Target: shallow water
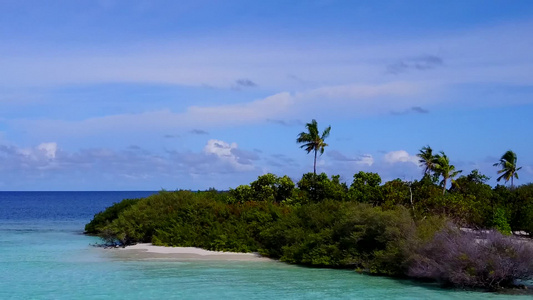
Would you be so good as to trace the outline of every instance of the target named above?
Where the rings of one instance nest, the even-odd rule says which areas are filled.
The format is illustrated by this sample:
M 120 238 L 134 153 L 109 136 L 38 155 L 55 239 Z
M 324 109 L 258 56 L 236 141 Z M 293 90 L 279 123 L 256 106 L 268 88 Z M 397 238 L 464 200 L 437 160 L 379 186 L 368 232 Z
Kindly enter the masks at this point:
M 83 227 L 96 212 L 124 198 L 132 198 L 148 195 L 152 192 L 74 192 L 70 193 L 52 192 L 16 193 L 0 192 L 0 299 L 212 299 L 435 299 L 531 299 L 531 296 L 517 296 L 441 289 L 432 285 L 425 285 L 406 280 L 402 281 L 358 274 L 353 271 L 305 268 L 276 262 L 230 261 L 201 261 L 137 260 L 122 256 L 113 255 L 113 251 L 90 246 L 100 240 L 81 234 Z

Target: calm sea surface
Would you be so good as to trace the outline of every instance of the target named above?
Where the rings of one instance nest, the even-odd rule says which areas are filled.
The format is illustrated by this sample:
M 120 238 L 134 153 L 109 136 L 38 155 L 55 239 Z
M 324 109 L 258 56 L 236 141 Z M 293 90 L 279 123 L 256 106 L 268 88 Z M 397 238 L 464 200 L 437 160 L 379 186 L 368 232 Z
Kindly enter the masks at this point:
M 361 275 L 351 271 L 303 268 L 276 262 L 170 261 L 124 259 L 112 255 L 112 251 L 90 246 L 99 240 L 82 234 L 84 226 L 94 214 L 122 199 L 148 196 L 155 192 L 0 192 L 0 299 L 381 299 L 531 299 L 531 296 L 515 296 L 463 291 L 443 290 L 430 285 L 421 285 L 413 282 Z

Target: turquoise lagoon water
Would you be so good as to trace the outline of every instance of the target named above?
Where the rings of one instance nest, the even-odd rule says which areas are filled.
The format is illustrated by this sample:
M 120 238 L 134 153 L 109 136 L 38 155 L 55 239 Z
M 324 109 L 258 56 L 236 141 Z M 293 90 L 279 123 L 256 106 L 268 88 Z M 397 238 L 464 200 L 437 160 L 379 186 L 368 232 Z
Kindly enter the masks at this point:
M 435 286 L 358 274 L 352 271 L 304 268 L 272 261 L 251 262 L 223 261 L 193 261 L 137 260 L 123 256 L 114 255 L 114 251 L 90 246 L 100 240 L 82 234 L 83 228 L 95 213 L 122 199 L 146 196 L 154 192 L 0 192 L 0 299 L 382 299 L 528 299 L 532 297 L 449 290 L 443 290 Z

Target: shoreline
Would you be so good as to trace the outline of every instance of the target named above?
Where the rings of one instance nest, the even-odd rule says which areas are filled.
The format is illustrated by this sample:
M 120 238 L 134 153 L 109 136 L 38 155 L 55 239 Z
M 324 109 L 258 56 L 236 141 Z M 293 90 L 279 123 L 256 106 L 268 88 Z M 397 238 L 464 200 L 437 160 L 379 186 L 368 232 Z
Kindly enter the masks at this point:
M 116 248 L 108 248 L 105 250 L 110 250 L 116 257 L 122 260 L 146 261 L 157 261 L 192 262 L 196 261 L 229 262 L 280 262 L 277 260 L 261 256 L 259 253 L 245 253 L 233 252 L 213 251 L 195 247 L 178 247 L 156 246 L 149 243 L 140 243 L 134 245 Z M 509 295 L 533 295 L 533 285 L 527 284 L 530 282 L 521 282 L 520 284 L 513 287 L 492 291 L 496 294 Z M 426 281 L 410 277 L 407 279 L 422 283 Z M 392 278 L 391 276 L 381 275 L 378 277 L 387 278 Z M 472 289 L 472 291 L 487 291 L 483 289 Z M 298 267 L 303 265 L 296 264 Z
M 125 248 L 111 248 L 112 252 L 118 256 L 125 259 L 144 260 L 158 260 L 162 259 L 177 260 L 206 260 L 229 261 L 276 261 L 266 257 L 264 257 L 257 253 L 221 252 L 223 251 L 212 251 L 194 247 L 176 247 L 156 246 L 149 243 L 140 243 L 134 245 L 123 247 Z

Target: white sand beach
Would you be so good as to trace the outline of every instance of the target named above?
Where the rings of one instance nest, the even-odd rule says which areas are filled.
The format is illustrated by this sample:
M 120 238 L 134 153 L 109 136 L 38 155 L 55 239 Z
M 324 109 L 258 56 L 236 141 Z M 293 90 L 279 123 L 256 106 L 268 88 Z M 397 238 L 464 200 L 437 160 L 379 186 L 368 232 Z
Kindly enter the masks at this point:
M 272 261 L 271 259 L 261 256 L 257 253 L 245 253 L 225 252 L 211 251 L 193 247 L 173 247 L 155 246 L 149 243 L 141 243 L 135 245 L 124 247 L 126 248 L 116 248 L 112 250 L 114 254 L 124 259 L 147 260 L 214 260 L 237 261 Z

